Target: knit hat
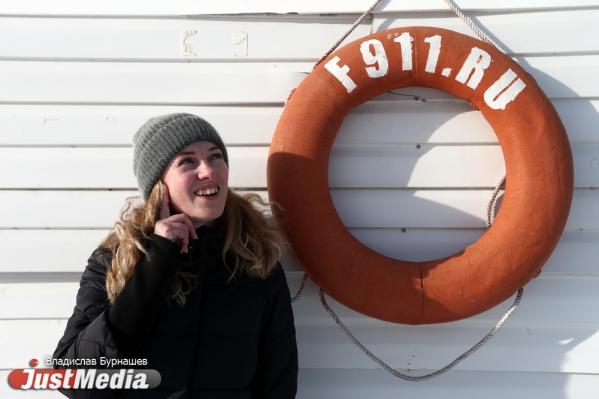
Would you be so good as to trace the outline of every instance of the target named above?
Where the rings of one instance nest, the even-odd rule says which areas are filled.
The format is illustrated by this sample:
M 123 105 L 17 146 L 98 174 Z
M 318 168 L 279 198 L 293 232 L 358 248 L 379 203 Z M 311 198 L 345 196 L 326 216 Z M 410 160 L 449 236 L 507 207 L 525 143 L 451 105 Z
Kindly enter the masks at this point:
M 219 147 L 223 154 L 225 161 L 228 165 L 228 156 L 224 143 L 214 127 L 205 120 L 195 115 L 184 113 L 175 113 L 152 118 L 139 128 L 133 138 L 134 153 L 133 158 L 133 170 L 138 182 L 138 187 L 143 196 L 147 200 L 153 187 L 158 181 L 174 156 L 190 144 L 197 141 L 209 141 Z

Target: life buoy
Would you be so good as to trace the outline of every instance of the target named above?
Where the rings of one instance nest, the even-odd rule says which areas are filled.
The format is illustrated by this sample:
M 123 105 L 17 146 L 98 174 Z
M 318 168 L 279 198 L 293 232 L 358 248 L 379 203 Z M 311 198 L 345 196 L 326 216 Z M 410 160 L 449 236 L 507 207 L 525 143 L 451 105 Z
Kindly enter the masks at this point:
M 481 41 L 452 31 L 429 27 L 410 27 L 389 30 L 364 37 L 337 50 L 316 67 L 295 90 L 282 113 L 271 144 L 268 165 L 268 197 L 282 207 L 272 209 L 291 246 L 293 255 L 312 280 L 338 301 L 360 312 L 382 320 L 410 324 L 447 322 L 475 315 L 505 300 L 537 274 L 559 240 L 568 216 L 573 190 L 573 165 L 570 147 L 564 128 L 556 112 L 533 78 L 507 56 Z M 386 257 L 366 247 L 349 233 L 336 213 L 328 186 L 328 161 L 334 138 L 345 115 L 354 107 L 384 92 L 406 86 L 424 86 L 442 90 L 468 101 L 479 109 L 496 133 L 505 159 L 507 184 L 500 211 L 493 224 L 474 244 L 451 256 L 427 262 L 409 262 Z

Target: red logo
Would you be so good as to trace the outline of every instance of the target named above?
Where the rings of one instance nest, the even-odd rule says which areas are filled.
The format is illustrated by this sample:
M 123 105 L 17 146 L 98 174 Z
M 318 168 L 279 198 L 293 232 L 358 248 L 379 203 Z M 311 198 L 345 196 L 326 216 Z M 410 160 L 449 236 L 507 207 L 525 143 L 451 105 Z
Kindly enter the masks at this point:
M 29 368 L 27 369 L 13 369 L 8 376 L 8 383 L 13 389 L 28 390 L 33 389 L 37 390 L 44 389 L 54 390 L 59 389 L 150 389 L 159 385 L 161 377 L 157 370 L 149 369 L 73 369 Z M 28 362 L 30 367 L 36 367 L 40 362 L 36 359 L 32 359 Z

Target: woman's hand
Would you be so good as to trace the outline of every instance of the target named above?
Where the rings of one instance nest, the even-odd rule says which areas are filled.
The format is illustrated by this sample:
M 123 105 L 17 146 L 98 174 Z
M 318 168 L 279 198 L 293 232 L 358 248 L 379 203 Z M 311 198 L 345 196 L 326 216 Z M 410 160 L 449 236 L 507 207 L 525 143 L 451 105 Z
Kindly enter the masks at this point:
M 159 219 L 155 225 L 154 233 L 175 242 L 180 243 L 182 247 L 181 252 L 187 254 L 190 237 L 194 240 L 198 238 L 191 220 L 188 216 L 182 213 L 173 215 L 170 214 L 168 189 L 166 185 L 163 185 L 163 194 L 160 209 Z

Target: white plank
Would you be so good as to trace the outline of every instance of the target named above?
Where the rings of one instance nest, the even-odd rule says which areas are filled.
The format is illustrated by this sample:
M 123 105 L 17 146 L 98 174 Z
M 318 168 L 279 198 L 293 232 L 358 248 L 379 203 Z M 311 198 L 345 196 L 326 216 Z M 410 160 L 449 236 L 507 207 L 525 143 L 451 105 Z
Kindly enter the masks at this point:
M 346 226 L 354 228 L 395 228 L 399 227 L 408 228 L 458 228 L 483 228 L 486 217 L 486 207 L 490 197 L 490 192 L 482 190 L 448 191 L 424 190 L 420 191 L 404 190 L 333 190 L 332 197 L 337 211 L 342 221 Z M 580 189 L 575 191 L 569 219 L 566 226 L 570 229 L 596 229 L 598 225 L 589 218 L 599 218 L 599 204 L 597 191 Z
M 475 242 L 485 230 L 448 230 L 426 229 L 353 229 L 352 234 L 368 247 L 376 251 L 392 258 L 414 261 L 422 261 L 440 258 L 456 253 Z M 599 274 L 599 244 L 599 232 L 591 231 L 567 230 L 562 236 L 552 255 L 543 268 L 543 275 L 595 275 Z
M 4 228 L 45 228 L 49 227 L 64 228 L 110 228 L 118 217 L 127 197 L 139 197 L 138 191 L 73 191 L 69 192 L 53 191 L 5 191 L 0 194 L 0 215 L 7 218 L 12 215 L 12 220 L 6 219 L 7 223 L 0 226 Z
M 484 182 L 490 186 L 499 181 L 505 173 L 503 157 L 498 146 L 486 146 L 464 147 L 445 146 L 433 148 L 428 145 L 364 145 L 360 146 L 337 146 L 333 149 L 329 165 L 329 184 L 333 187 L 344 188 L 348 187 L 359 188 L 424 187 L 444 187 L 453 175 L 457 183 L 472 187 L 478 186 Z
M 454 101 L 425 102 L 404 100 L 400 97 L 395 97 L 395 101 L 387 96 L 388 101 L 370 101 L 357 107 L 345 118 L 336 137 L 335 145 L 348 144 L 389 144 L 426 143 L 455 144 L 470 143 L 484 144 L 497 143 L 497 139 L 493 130 L 480 113 L 465 102 Z M 599 140 L 599 101 L 591 101 L 579 99 L 570 100 L 554 100 L 553 103 L 564 124 L 571 142 L 583 141 L 592 142 Z
M 110 190 L 86 191 L 41 191 L 33 190 L 29 191 L 0 191 L 0 207 L 11 204 L 12 208 L 0 210 L 0 215 L 8 215 L 12 213 L 14 217 L 13 221 L 29 219 L 30 215 L 43 218 L 36 221 L 31 218 L 30 223 L 12 225 L 0 225 L 0 229 L 46 229 L 50 228 L 65 229 L 96 229 L 106 230 L 110 229 L 119 216 L 128 199 L 135 205 L 140 203 L 141 197 L 137 191 L 128 191 L 124 190 L 114 191 Z M 255 191 L 260 196 L 267 201 L 267 192 Z M 252 191 L 237 190 L 241 195 Z M 265 209 L 266 216 L 270 217 L 269 209 Z
M 543 273 L 538 277 L 532 280 L 524 287 L 524 293 L 520 305 L 510 319 L 509 326 L 528 327 L 532 325 L 566 328 L 575 325 L 593 325 L 598 331 L 599 314 L 591 310 L 598 299 L 599 280 L 596 275 L 566 276 Z M 319 295 L 319 287 L 309 279 L 300 297 L 294 304 L 294 315 L 299 320 L 303 320 L 307 323 L 329 318 L 328 313 L 322 308 Z M 452 322 L 447 325 L 458 325 L 479 326 L 491 323 L 495 324 L 513 303 L 515 294 L 511 298 L 484 312 L 473 317 L 457 322 Z M 358 326 L 386 326 L 387 323 L 368 317 L 341 304 L 327 295 L 327 301 L 339 316 Z M 293 296 L 297 291 L 303 274 L 296 272 L 287 272 L 290 289 Z M 56 314 L 52 309 L 39 309 L 39 315 Z M 396 299 L 401 301 L 401 292 Z M 34 315 L 34 311 L 25 313 Z M 34 290 L 29 287 L 28 291 Z
M 311 20 L 262 18 L 246 19 L 121 19 L 33 18 L 1 18 L 0 23 L 0 34 L 4 39 L 0 44 L 0 53 L 4 59 L 159 60 L 197 61 L 216 60 L 245 61 L 266 59 L 289 60 L 318 60 L 353 25 L 354 17 L 317 17 Z M 346 38 L 346 43 L 370 33 L 370 22 L 364 21 Z
M 281 104 L 311 69 L 311 63 L 129 63 L 44 62 L 3 61 L 0 65 L 0 102 L 11 103 L 29 103 L 136 104 L 173 105 L 238 104 Z M 599 55 L 577 55 L 573 56 L 537 57 L 522 57 L 519 61 L 536 79 L 549 98 L 599 97 L 599 84 L 594 77 L 599 64 Z M 423 93 L 427 100 L 452 98 L 437 91 L 427 90 L 401 89 L 398 93 Z
M 517 311 L 510 320 L 510 326 L 527 327 L 533 325 L 567 327 L 571 325 L 593 325 L 596 329 L 599 322 L 599 314 L 592 311 L 599 297 L 599 278 L 595 275 L 570 276 L 543 274 L 526 285 L 522 301 Z M 75 303 L 76 294 L 79 287 L 79 279 L 78 275 L 59 276 L 52 282 L 48 277 L 36 279 L 36 275 L 32 274 L 26 277 L 22 276 L 0 275 L 0 297 L 3 303 L 11 303 L 13 306 L 0 308 L 0 319 L 19 319 L 19 320 L 44 318 L 61 319 L 70 317 Z M 300 297 L 294 304 L 294 313 L 297 319 L 307 323 L 328 320 L 329 316 L 321 306 L 317 286 L 309 279 Z M 498 321 L 515 299 L 513 297 L 487 311 L 463 321 L 450 323 L 477 327 Z M 329 296 L 328 301 L 339 316 L 347 319 L 356 325 L 379 327 L 389 324 L 363 315 L 339 303 Z M 303 272 L 286 271 L 288 281 L 292 297 L 298 291 Z M 86 262 L 81 262 L 81 272 Z M 399 292 L 397 300 L 402 300 Z
M 599 376 L 595 375 L 556 373 L 539 373 L 467 371 L 453 371 L 425 382 L 413 383 L 400 380 L 381 370 L 321 369 L 301 369 L 299 375 L 299 386 L 297 399 L 330 398 L 360 399 L 366 397 L 372 399 L 387 399 L 391 397 L 413 397 L 421 399 L 438 399 L 442 397 L 468 399 L 503 399 L 507 398 L 516 399 L 542 398 L 547 399 L 595 399 L 599 394 Z M 407 374 L 409 370 L 401 370 Z M 416 371 L 410 374 L 418 375 Z
M 212 123 L 219 132 L 227 145 L 269 145 L 283 107 L 224 106 L 220 107 L 118 106 L 10 105 L 0 105 L 0 146 L 59 146 L 130 145 L 134 133 L 148 119 L 154 116 L 176 112 L 188 112 L 202 116 Z M 336 145 L 347 144 L 405 144 L 409 143 L 450 144 L 488 144 L 497 143 L 496 137 L 489 125 L 478 111 L 474 110 L 465 102 L 426 102 L 406 101 L 396 96 L 396 101 L 370 101 L 354 109 L 345 119 L 336 138 Z M 599 142 L 599 101 L 580 99 L 554 100 L 554 104 L 564 123 L 571 142 Z
M 180 106 L 101 106 L 29 105 L 6 105 L 0 105 L 0 146 L 92 146 L 96 145 L 123 146 L 131 145 L 133 136 L 139 127 L 149 119 L 158 115 L 181 112 L 186 112 L 200 115 L 210 122 L 218 131 L 227 145 L 244 144 L 269 145 L 283 107 L 256 106 L 196 107 Z
M 562 274 L 592 273 L 599 268 L 599 251 L 597 251 L 599 244 L 594 240 L 599 240 L 599 232 L 586 231 L 582 230 L 567 231 L 563 234 L 555 250 L 545 266 L 542 272 Z
M 565 98 L 571 98 L 592 96 L 596 96 L 594 85 L 588 83 L 593 81 L 599 66 L 599 58 L 592 55 L 580 55 L 582 56 L 562 57 L 519 57 L 516 59 L 521 66 L 534 77 L 545 94 L 551 96 L 551 93 L 560 93 L 558 97 Z M 587 82 L 587 87 L 580 83 Z M 567 60 L 570 58 L 571 63 Z M 575 74 L 575 77 L 570 74 Z
M 332 190 L 332 197 L 341 220 L 350 228 L 485 228 L 486 208 L 491 195 L 491 190 L 407 190 Z M 14 228 L 35 229 L 54 228 L 67 229 L 110 228 L 118 216 L 126 197 L 137 196 L 136 192 L 130 191 L 9 191 L 0 192 L 0 228 L 9 229 Z M 599 229 L 599 192 L 595 190 L 577 189 L 574 193 L 574 197 L 567 228 L 571 230 Z
M 108 234 L 109 230 L 0 230 L 0 242 L 2 242 L 3 251 L 8 258 L 0 264 L 0 272 L 24 273 L 35 272 L 77 272 L 81 273 L 89 256 L 103 238 Z M 24 256 L 32 252 L 44 254 L 43 260 L 30 256 Z
M 4 369 L 21 368 L 28 368 L 29 359 L 36 358 L 43 364 L 44 359 L 52 355 L 57 344 L 64 332 L 66 325 L 65 320 L 24 320 L 20 321 L 0 321 L 2 329 L 0 344 L 0 368 Z M 43 334 L 39 333 L 43 330 Z
M 0 168 L 19 170 L 19 173 L 3 174 L 0 178 L 0 186 L 11 188 L 25 187 L 30 188 L 75 188 L 79 187 L 92 188 L 135 188 L 137 184 L 132 169 L 132 148 L 0 148 Z M 228 147 L 230 173 L 228 182 L 232 186 L 257 187 L 266 187 L 266 167 L 268 147 L 246 147 L 240 148 Z
M 537 327 L 531 324 L 529 328 L 506 327 L 502 330 L 478 352 L 456 367 L 456 370 L 492 370 L 496 371 L 598 373 L 599 369 L 593 355 L 599 353 L 599 335 L 596 325 L 586 326 L 571 326 L 560 328 Z M 493 325 L 483 328 L 441 327 L 437 326 L 421 327 L 391 326 L 387 328 L 352 326 L 352 331 L 365 346 L 381 357 L 394 368 L 411 369 L 436 369 L 445 366 L 476 343 Z M 376 365 L 346 338 L 342 331 L 331 326 L 307 326 L 299 325 L 297 329 L 299 340 L 298 349 L 302 353 L 301 364 L 303 368 L 336 368 L 377 369 Z
M 109 103 L 190 105 L 205 103 L 215 104 L 270 103 L 283 102 L 304 77 L 303 71 L 311 68 L 311 63 L 270 64 L 252 63 L 246 64 L 224 63 L 127 63 L 47 62 L 3 61 L 0 65 L 0 84 L 5 88 L 0 94 L 0 102 L 96 103 Z
M 9 303 L 13 306 L 3 306 L 0 316 L 0 319 L 38 319 L 43 318 L 50 319 L 62 319 L 70 317 L 73 311 L 75 304 L 76 294 L 79 287 L 79 283 L 69 282 L 39 282 L 37 283 L 0 283 L 0 295 L 3 299 L 3 303 Z M 22 296 L 27 292 L 29 296 Z M 18 292 L 20 289 L 22 293 Z
M 136 204 L 141 200 L 141 196 L 135 191 L 39 191 L 34 190 L 30 191 L 0 191 L 0 217 L 7 217 L 5 225 L 0 222 L 0 229 L 45 229 L 49 228 L 68 229 L 110 229 L 119 216 L 125 205 L 125 201 L 129 198 Z M 256 192 L 266 199 L 268 195 L 264 192 Z
M 571 142 L 582 141 L 593 142 L 599 135 L 599 101 L 575 100 L 565 100 L 561 101 L 555 101 L 554 105 L 560 116 L 565 126 L 571 141 Z
M 329 168 L 329 185 L 333 188 L 407 188 L 494 187 L 505 173 L 505 165 L 500 147 L 496 145 L 461 145 L 397 144 L 335 145 L 331 153 Z M 0 148 L 0 170 L 18 170 L 20 172 L 0 175 L 0 187 L 13 189 L 34 188 L 109 188 L 130 189 L 136 187 L 136 181 L 132 171 L 132 148 L 29 148 Z M 268 147 L 235 147 L 229 146 L 230 185 L 240 187 L 265 188 Z M 599 187 L 599 144 L 573 144 L 575 174 L 575 188 Z
M 593 355 L 599 353 L 599 333 L 596 325 L 546 326 L 530 322 L 526 327 L 509 323 L 478 352 L 457 366 L 456 370 L 587 373 L 598 373 L 599 369 Z M 494 325 L 493 320 L 474 326 L 463 322 L 426 326 L 384 325 L 347 321 L 351 330 L 369 349 L 378 354 L 394 368 L 418 370 L 440 368 L 451 361 L 479 340 Z M 331 319 L 309 320 L 295 318 L 301 368 L 327 368 L 377 369 L 377 365 L 358 350 Z M 64 330 L 64 320 L 1 320 L 0 324 L 4 342 L 0 364 L 2 368 L 18 367 L 32 358 L 42 359 L 51 354 Z M 45 332 L 41 337 L 40 330 Z
M 317 60 L 347 31 L 356 17 L 320 17 L 309 20 L 305 18 L 284 19 L 267 17 L 251 19 L 198 19 L 190 20 L 168 19 L 121 19 L 35 18 L 1 18 L 0 34 L 4 39 L 0 44 L 0 52 L 4 59 L 135 60 L 264 60 L 268 59 Z M 565 53 L 598 51 L 599 45 L 593 38 L 599 35 L 599 28 L 595 22 L 599 16 L 599 10 L 562 10 L 550 12 L 491 14 L 476 15 L 477 22 L 508 53 Z M 384 14 L 373 21 L 374 31 L 413 25 L 442 27 L 476 37 L 475 33 L 458 18 L 447 14 L 419 14 L 408 17 L 403 13 L 399 15 Z M 371 33 L 370 23 L 363 22 L 344 42 L 347 43 Z M 556 24 L 562 26 L 559 36 L 554 33 Z
M 486 34 L 507 54 L 538 53 L 555 54 L 562 53 L 598 51 L 599 43 L 592 38 L 599 35 L 599 27 L 596 22 L 599 18 L 599 10 L 569 10 L 528 12 L 518 13 L 476 14 L 472 15 L 476 24 Z M 410 16 L 403 13 L 394 15 L 385 14 L 375 18 L 373 22 L 373 31 L 379 32 L 388 29 L 410 26 L 433 26 L 453 30 L 476 38 L 478 36 L 459 17 L 445 14 L 425 14 Z M 555 30 L 558 25 L 560 30 Z
M 329 165 L 329 183 L 332 188 L 350 188 L 445 187 L 449 186 L 474 187 L 494 186 L 505 174 L 505 163 L 499 146 L 484 145 L 476 146 L 434 146 L 426 144 L 408 145 L 357 145 L 337 146 L 333 148 Z M 573 145 L 573 152 L 575 168 L 575 187 L 599 187 L 599 145 Z
M 75 0 L 58 0 L 49 4 L 43 0 L 29 0 L 13 2 L 7 0 L 2 3 L 2 15 L 119 15 L 142 16 L 189 15 L 254 13 L 307 14 L 334 13 L 361 13 L 366 10 L 373 4 L 373 0 L 354 0 L 350 2 L 331 0 L 306 0 L 299 2 L 295 0 L 262 0 L 250 2 L 239 0 L 230 0 L 225 2 L 199 3 L 192 0 L 173 0 L 166 3 L 159 0 L 136 0 L 125 2 L 114 0 L 98 1 L 82 3 Z M 461 9 L 470 11 L 475 10 L 489 11 L 504 10 L 517 10 L 590 7 L 599 5 L 596 0 L 507 0 L 500 2 L 488 0 L 460 0 L 455 2 Z M 442 2 L 431 0 L 410 1 L 406 0 L 391 0 L 382 4 L 377 12 L 416 11 L 447 11 L 447 6 Z
M 3 244 L 3 259 L 0 265 L 0 273 L 81 273 L 88 257 L 101 240 L 108 234 L 108 230 L 0 230 L 0 240 Z M 380 253 L 393 258 L 415 261 L 427 260 L 451 255 L 475 242 L 484 230 L 480 229 L 467 230 L 463 229 L 352 229 L 351 233 L 367 246 Z M 552 255 L 543 268 L 543 275 L 599 275 L 599 235 L 597 231 L 566 230 Z M 287 271 L 300 271 L 301 269 L 294 261 L 286 257 L 283 262 Z M 23 255 L 33 251 L 44 254 L 44 261 Z M 73 275 L 71 281 L 78 281 L 78 275 Z M 28 277 L 21 276 L 26 282 Z

